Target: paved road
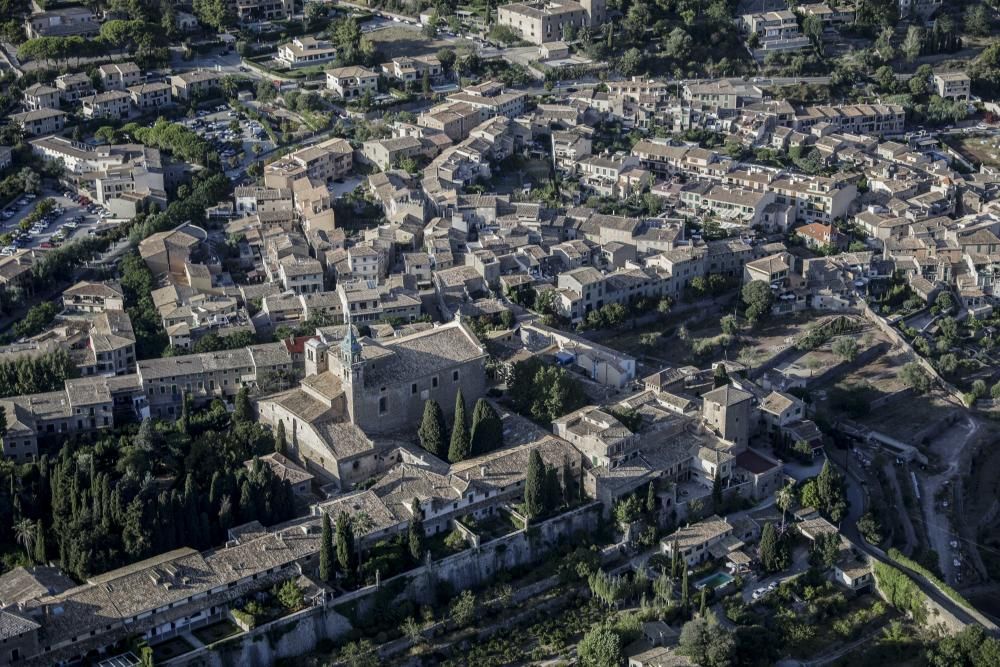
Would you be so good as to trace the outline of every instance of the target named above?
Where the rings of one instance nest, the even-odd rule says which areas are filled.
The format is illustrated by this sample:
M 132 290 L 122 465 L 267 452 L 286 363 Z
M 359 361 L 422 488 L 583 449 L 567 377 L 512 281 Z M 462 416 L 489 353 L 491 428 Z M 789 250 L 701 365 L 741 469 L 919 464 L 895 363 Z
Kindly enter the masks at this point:
M 794 551 L 791 567 L 779 573 L 759 579 L 751 574 L 742 592 L 743 601 L 748 604 L 754 604 L 753 595 L 754 591 L 762 588 L 766 589 L 772 584 L 780 584 L 800 576 L 809 569 L 809 548 L 799 548 Z M 765 593 L 759 600 L 763 599 L 771 593 Z
M 840 530 L 855 546 L 873 559 L 889 564 L 907 574 L 927 596 L 954 615 L 959 621 L 968 625 L 976 623 L 984 625 L 988 630 L 996 632 L 998 627 L 978 611 L 973 612 L 958 604 L 939 590 L 919 573 L 889 559 L 882 550 L 867 543 L 861 536 L 856 525 L 859 518 L 866 511 L 867 497 L 858 477 L 852 469 L 845 475 L 849 505 L 848 513 L 841 523 Z
M 201 69 L 212 70 L 227 74 L 250 76 L 255 73 L 241 71 L 242 59 L 235 51 L 224 53 L 215 52 L 206 54 L 197 54 L 189 60 L 183 59 L 184 47 L 172 47 L 171 52 L 171 58 L 170 69 L 176 73 Z

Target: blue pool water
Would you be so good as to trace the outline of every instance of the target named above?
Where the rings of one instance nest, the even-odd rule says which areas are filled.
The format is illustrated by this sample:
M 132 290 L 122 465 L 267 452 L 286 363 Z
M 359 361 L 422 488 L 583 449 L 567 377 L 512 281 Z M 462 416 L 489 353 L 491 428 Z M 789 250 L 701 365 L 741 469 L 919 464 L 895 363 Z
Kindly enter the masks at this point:
M 728 584 L 735 579 L 731 576 L 722 572 L 718 572 L 695 583 L 695 587 L 699 590 L 707 586 L 708 587 L 714 590 L 718 589 Z

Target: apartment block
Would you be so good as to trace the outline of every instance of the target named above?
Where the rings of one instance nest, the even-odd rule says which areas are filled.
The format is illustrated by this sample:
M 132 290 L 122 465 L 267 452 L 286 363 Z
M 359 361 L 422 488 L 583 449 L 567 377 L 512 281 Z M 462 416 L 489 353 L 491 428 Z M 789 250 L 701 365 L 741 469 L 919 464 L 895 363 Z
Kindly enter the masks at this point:
M 113 90 L 124 91 L 131 87 L 139 84 L 142 80 L 142 74 L 137 64 L 133 62 L 125 62 L 123 63 L 115 63 L 103 65 L 98 69 L 98 73 L 103 84 L 105 90 Z
M 99 313 L 108 310 L 124 310 L 124 297 L 120 285 L 110 282 L 90 282 L 84 281 L 76 284 L 65 290 L 62 295 L 63 310 L 72 313 Z
M 83 117 L 90 119 L 100 118 L 117 119 L 124 119 L 128 117 L 131 107 L 132 98 L 128 92 L 117 90 L 110 91 L 81 98 Z
M 460 102 L 438 104 L 422 114 L 416 119 L 419 126 L 443 132 L 451 141 L 456 143 L 465 140 L 474 128 L 480 124 L 485 118 L 484 110 L 479 107 Z
M 307 147 L 283 157 L 265 167 L 265 186 L 275 188 L 292 188 L 295 181 L 306 178 L 317 183 L 327 183 L 350 174 L 353 167 L 353 150 L 348 142 L 341 138 L 333 138 L 315 145 Z
M 497 116 L 503 116 L 514 118 L 524 113 L 528 97 L 526 93 L 519 91 L 505 91 L 502 85 L 494 82 L 467 87 L 462 92 L 449 95 L 448 100 L 452 102 L 463 103 L 481 110 L 485 118 L 491 118 Z
M 172 99 L 171 86 L 164 82 L 158 82 L 154 83 L 145 83 L 135 86 L 129 87 L 128 92 L 133 106 L 141 112 L 155 111 L 172 103 Z
M 89 76 L 81 72 L 66 74 L 60 76 L 55 79 L 55 86 L 59 90 L 61 101 L 65 104 L 73 104 L 83 97 L 93 94 L 94 90 L 92 82 Z
M 195 97 L 204 97 L 209 95 L 213 89 L 219 88 L 221 77 L 220 73 L 204 70 L 187 72 L 171 76 L 169 80 L 173 97 L 182 100 L 190 100 Z
M 284 289 L 299 294 L 315 293 L 323 291 L 323 268 L 319 261 L 311 257 L 295 255 L 290 255 L 280 259 L 278 277 Z
M 66 113 L 53 109 L 44 109 L 14 114 L 10 116 L 11 120 L 18 124 L 27 136 L 39 136 L 61 132 L 65 126 Z
M 60 89 L 39 83 L 36 83 L 25 89 L 23 99 L 26 110 L 33 111 L 45 108 L 58 109 L 60 105 L 61 98 Z

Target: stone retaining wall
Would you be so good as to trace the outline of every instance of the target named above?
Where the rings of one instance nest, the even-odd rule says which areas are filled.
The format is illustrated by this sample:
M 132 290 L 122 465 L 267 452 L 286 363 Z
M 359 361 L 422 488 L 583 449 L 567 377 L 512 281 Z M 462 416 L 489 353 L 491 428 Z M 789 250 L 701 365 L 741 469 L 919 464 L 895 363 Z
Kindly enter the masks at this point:
M 331 599 L 326 602 L 276 620 L 235 637 L 196 650 L 162 663 L 167 667 L 268 667 L 280 659 L 292 658 L 314 650 L 322 640 L 336 641 L 345 637 L 354 629 L 351 618 L 362 618 L 377 611 L 379 592 L 399 590 L 390 603 L 409 600 L 421 605 L 436 602 L 439 586 L 446 585 L 455 591 L 482 587 L 492 582 L 497 572 L 539 562 L 561 542 L 580 532 L 591 534 L 597 530 L 601 517 L 600 503 L 589 503 L 564 514 L 385 580 L 378 586 L 372 585 Z M 514 599 L 520 601 L 554 585 L 550 578 L 514 592 Z

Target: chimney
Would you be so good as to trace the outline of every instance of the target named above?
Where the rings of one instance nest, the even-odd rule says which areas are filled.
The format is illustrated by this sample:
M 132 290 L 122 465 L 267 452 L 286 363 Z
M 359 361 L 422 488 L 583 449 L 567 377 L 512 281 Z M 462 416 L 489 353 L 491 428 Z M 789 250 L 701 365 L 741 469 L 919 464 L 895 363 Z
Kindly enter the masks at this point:
M 480 466 L 480 473 L 482 477 L 486 477 L 487 475 L 488 469 L 488 465 L 484 464 Z

